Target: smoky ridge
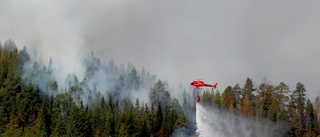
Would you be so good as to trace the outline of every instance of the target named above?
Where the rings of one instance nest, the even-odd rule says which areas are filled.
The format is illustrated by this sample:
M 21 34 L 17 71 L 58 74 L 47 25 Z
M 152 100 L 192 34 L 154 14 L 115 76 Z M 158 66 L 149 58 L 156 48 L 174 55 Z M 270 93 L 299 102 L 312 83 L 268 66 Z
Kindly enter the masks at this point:
M 50 58 L 47 64 L 40 59 L 31 58 L 24 65 L 21 72 L 21 76 L 24 82 L 28 84 L 32 84 L 43 92 L 43 94 L 55 96 L 60 93 L 70 93 L 74 99 L 78 104 L 82 102 L 89 105 L 95 101 L 100 100 L 103 95 L 106 99 L 109 95 L 119 99 L 128 98 L 133 102 L 136 98 L 139 98 L 146 103 L 149 102 L 149 98 L 148 93 L 151 86 L 155 83 L 157 79 L 156 75 L 149 73 L 143 67 L 141 70 L 137 70 L 134 65 L 129 63 L 125 66 L 124 64 L 117 65 L 111 57 L 107 62 L 103 61 L 94 54 L 94 52 L 93 52 L 82 59 L 81 64 L 85 71 L 79 75 L 73 72 L 65 73 L 62 69 L 57 67 L 53 58 Z M 72 63 L 67 65 L 73 65 Z

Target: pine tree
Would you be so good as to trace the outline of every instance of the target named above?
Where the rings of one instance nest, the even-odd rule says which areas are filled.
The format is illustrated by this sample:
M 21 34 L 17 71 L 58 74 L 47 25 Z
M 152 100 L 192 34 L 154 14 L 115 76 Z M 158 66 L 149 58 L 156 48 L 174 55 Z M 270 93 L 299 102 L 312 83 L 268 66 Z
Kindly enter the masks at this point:
M 30 60 L 30 56 L 28 52 L 26 47 L 24 46 L 22 50 L 20 51 L 19 52 L 20 61 L 19 64 L 19 68 L 21 71 L 23 67 L 26 62 Z
M 183 127 L 187 127 L 187 119 L 184 113 L 180 113 L 178 119 L 176 121 L 175 126 L 176 128 Z
M 156 105 L 159 103 L 161 103 L 161 105 L 165 106 L 169 106 L 171 102 L 171 99 L 170 94 L 167 90 L 165 86 L 165 83 L 160 80 L 158 80 L 158 82 L 154 84 L 154 85 L 151 89 L 150 94 L 149 98 L 150 97 L 151 104 Z
M 270 108 L 270 107 L 272 103 L 272 95 L 274 91 L 274 86 L 269 84 L 268 84 L 263 83 L 259 85 L 258 95 L 256 97 L 256 105 L 258 108 L 259 112 L 259 116 L 260 118 L 264 118 L 269 117 L 269 119 L 272 119 L 273 114 L 271 113 L 272 111 L 269 111 L 270 109 L 273 110 L 276 108 Z M 268 115 L 269 113 L 270 112 L 270 115 Z
M 9 121 L 10 121 L 8 125 L 7 126 L 7 130 L 5 134 L 5 136 L 21 136 L 22 132 L 20 128 L 20 121 L 18 117 L 16 115 L 16 110 L 14 106 L 11 107 L 13 108 L 11 114 L 10 112 L 10 117 Z
M 91 120 L 92 118 L 91 122 L 92 120 L 92 128 L 94 136 L 102 136 L 102 130 L 104 127 L 105 122 L 104 121 L 102 118 L 103 114 L 102 116 L 101 108 L 102 109 L 104 108 L 94 107 L 92 111 L 92 115 Z
M 229 95 L 231 90 L 231 86 L 228 86 L 224 91 L 222 94 L 221 99 L 221 105 L 224 107 L 222 108 L 229 109 L 230 104 L 231 105 L 230 101 L 232 100 L 229 99 Z
M 146 121 L 144 118 L 143 121 L 141 131 L 139 135 L 137 136 L 142 137 L 150 137 L 150 133 L 149 135 L 147 126 Z
M 236 93 L 234 88 L 233 90 L 231 86 L 228 86 L 222 94 L 221 101 L 222 106 L 227 109 L 231 111 L 234 111 L 236 108 Z
M 1 115 L 0 116 L 0 137 L 1 135 L 1 134 L 5 132 L 7 123 L 8 123 L 7 118 L 7 116 L 5 114 L 5 106 L 1 105 L 0 106 L 0 114 L 3 114 Z
M 280 82 L 278 86 L 275 87 L 276 92 L 272 95 L 273 100 L 272 105 L 276 114 L 277 114 L 277 121 L 281 121 L 283 122 L 288 120 L 289 119 L 288 116 L 287 105 L 289 101 L 289 96 L 288 98 L 287 94 L 292 91 L 290 91 L 288 85 L 282 82 Z
M 315 126 L 314 121 L 315 123 L 315 118 L 313 110 L 313 106 L 310 100 L 308 98 L 306 108 L 306 119 L 305 124 L 306 124 L 305 126 L 307 131 L 306 132 L 307 135 L 310 136 L 315 136 L 316 132 L 315 134 Z
M 58 118 L 57 118 L 55 126 L 52 133 L 52 136 L 57 137 L 61 136 L 65 136 L 66 134 L 66 124 L 64 120 L 63 121 L 63 116 L 60 114 L 58 114 Z
M 77 128 L 76 124 L 78 124 L 77 121 L 78 116 L 77 113 L 78 115 L 78 110 L 75 104 L 73 102 L 70 109 L 70 111 L 67 117 L 66 130 L 66 136 L 71 136 L 69 137 L 75 136 L 79 136 L 80 134 Z
M 219 90 L 217 90 L 215 94 L 215 99 L 214 103 L 217 108 L 220 108 L 221 106 L 221 96 Z
M 242 90 L 241 99 L 240 101 L 241 111 L 242 112 L 246 115 L 248 116 L 252 116 L 255 115 L 254 110 L 255 112 L 254 107 L 255 109 L 254 103 L 255 105 L 254 99 L 255 95 L 252 93 L 257 89 L 253 88 L 253 81 L 249 78 L 247 78 L 246 82 Z
M 255 115 L 255 111 L 254 108 L 253 103 L 250 99 L 250 95 L 248 93 L 244 98 L 242 104 L 242 114 L 244 114 L 246 116 L 251 117 Z
M 241 101 L 240 102 L 241 98 L 241 89 L 239 85 L 240 84 L 236 84 L 232 89 L 233 93 L 234 91 L 234 97 L 235 95 L 234 99 L 236 106 L 234 106 L 238 109 L 240 109 L 241 105 L 240 107 Z
M 133 107 L 131 107 L 131 109 L 129 113 L 126 125 L 127 125 L 127 131 L 129 136 L 136 136 L 140 133 L 137 133 L 137 129 L 135 120 L 134 119 L 135 115 L 133 109 Z
M 100 108 L 104 108 L 106 103 L 105 102 L 104 96 L 102 96 L 101 101 L 100 105 L 101 104 Z
M 46 119 L 47 117 L 47 111 L 48 113 L 47 105 L 45 101 L 42 101 L 41 107 L 39 111 L 38 116 L 36 120 L 35 131 L 38 137 L 39 136 L 44 137 L 48 135 L 49 128 L 48 125 L 48 119 Z
M 150 135 L 151 136 L 155 136 L 156 132 L 157 132 L 155 128 L 156 114 L 155 115 L 154 105 L 151 105 L 151 109 L 152 110 L 148 111 L 147 110 L 149 110 L 147 106 L 146 108 L 147 119 L 147 123 L 148 131 Z
M 74 102 L 71 107 L 70 112 L 68 116 L 66 128 L 66 136 L 70 136 L 85 137 L 89 135 L 91 135 L 91 130 L 90 115 L 89 117 L 86 113 L 85 115 L 85 110 L 82 108 L 78 108 Z
M 129 75 L 129 81 L 130 85 L 129 83 L 130 86 L 128 87 L 132 87 L 130 88 L 135 90 L 138 89 L 141 82 L 140 81 L 140 77 L 139 77 L 135 68 L 134 66 Z
M 290 100 L 288 109 L 290 117 L 291 117 L 290 121 L 290 125 L 292 128 L 292 129 L 290 133 L 296 136 L 302 136 L 305 132 L 305 93 L 306 91 L 303 84 L 299 82 L 298 84 L 297 82 L 296 88 L 292 93 L 290 96 Z
M 247 78 L 246 82 L 242 90 L 242 98 L 243 98 L 247 95 L 249 95 L 249 100 L 253 100 L 254 99 L 254 95 L 253 92 L 257 89 L 253 88 L 253 81 L 249 78 Z
M 157 112 L 156 110 L 156 115 L 154 123 L 155 123 L 155 127 L 154 127 L 156 132 L 159 132 L 162 126 L 163 116 L 162 108 L 160 103 L 158 103 Z

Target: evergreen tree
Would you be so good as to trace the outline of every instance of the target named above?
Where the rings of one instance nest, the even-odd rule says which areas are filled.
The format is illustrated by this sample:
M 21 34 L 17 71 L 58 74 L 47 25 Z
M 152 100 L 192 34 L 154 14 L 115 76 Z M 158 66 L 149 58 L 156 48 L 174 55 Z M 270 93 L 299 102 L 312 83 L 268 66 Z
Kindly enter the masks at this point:
M 276 108 L 270 108 L 270 107 L 272 103 L 272 95 L 274 91 L 274 86 L 269 84 L 262 83 L 259 87 L 258 94 L 256 97 L 256 105 L 258 108 L 259 112 L 259 116 L 260 118 L 264 118 L 269 117 L 269 119 L 272 119 L 272 115 L 273 116 L 270 110 L 270 109 L 273 110 Z M 270 115 L 268 115 L 269 113 L 270 112 Z
M 254 99 L 255 95 L 252 93 L 257 89 L 253 88 L 253 81 L 249 78 L 247 78 L 246 82 L 242 90 L 242 92 L 241 96 L 242 96 L 240 101 L 241 111 L 242 112 L 246 115 L 248 116 L 252 116 L 255 115 L 254 110 L 255 112 L 254 107 L 255 109 L 254 102 L 255 104 Z
M 176 128 L 183 127 L 187 127 L 188 126 L 187 123 L 187 119 L 184 113 L 180 113 L 178 119 L 176 121 L 175 126 Z
M 140 133 L 137 133 L 136 123 L 134 119 L 135 115 L 133 111 L 133 107 L 131 107 L 131 109 L 129 113 L 126 125 L 127 125 L 127 131 L 129 136 L 136 136 Z
M 162 106 L 169 106 L 171 102 L 171 99 L 170 94 L 167 90 L 165 86 L 165 83 L 160 80 L 158 80 L 158 82 L 154 84 L 155 85 L 151 88 L 150 95 L 151 104 L 156 105 L 156 104 L 161 103 Z
M 275 91 L 273 95 L 272 94 L 273 101 L 271 106 L 272 106 L 274 112 L 270 112 L 270 116 L 274 116 L 276 113 L 277 117 L 273 119 L 276 119 L 278 121 L 287 121 L 289 119 L 288 116 L 287 105 L 289 101 L 289 96 L 288 98 L 287 94 L 292 91 L 290 91 L 288 86 L 285 83 L 281 82 L 280 82 L 278 86 L 275 87 Z
M 61 136 L 65 136 L 66 134 L 66 124 L 64 120 L 63 121 L 63 116 L 60 114 L 58 114 L 58 116 L 55 122 L 55 126 L 52 133 L 52 136 L 57 137 Z
M 292 93 L 290 96 L 290 100 L 288 110 L 291 118 L 290 120 L 290 124 L 292 128 L 290 134 L 292 134 L 296 136 L 303 136 L 303 135 L 305 132 L 305 93 L 306 91 L 303 84 L 299 82 L 298 84 L 297 82 L 296 88 Z
M 103 108 L 95 107 L 94 107 L 92 111 L 92 115 L 91 119 L 92 123 L 92 128 L 94 136 L 102 136 L 102 127 L 104 127 L 104 121 L 102 119 L 102 115 L 100 110 Z
M 42 101 L 41 108 L 40 108 L 38 116 L 36 120 L 35 127 L 35 131 L 37 136 L 39 136 L 43 137 L 48 136 L 48 134 L 49 130 L 50 130 L 48 126 L 49 122 L 47 115 L 48 115 L 47 112 L 48 112 L 47 105 L 45 101 Z
M 239 85 L 240 84 L 237 84 L 233 87 L 232 88 L 233 95 L 234 97 L 233 96 L 236 106 L 234 106 L 238 109 L 240 109 L 241 105 L 240 107 L 241 101 L 240 102 L 241 98 L 241 91 L 242 91 Z
M 130 86 L 128 87 L 132 87 L 133 88 L 130 88 L 135 90 L 139 88 L 140 82 L 140 77 L 139 77 L 135 68 L 135 66 L 131 71 L 129 75 L 129 81 L 127 81 L 131 84 L 129 84 Z
M 147 126 L 146 121 L 144 118 L 143 121 L 141 131 L 139 135 L 137 136 L 142 137 L 150 137 L 150 133 L 149 135 Z
M 30 56 L 28 52 L 26 47 L 24 46 L 22 50 L 20 51 L 19 52 L 20 59 L 19 66 L 19 70 L 22 70 L 24 65 L 25 65 L 26 62 L 30 60 Z
M 254 95 L 253 92 L 257 89 L 253 88 L 253 81 L 249 78 L 247 78 L 246 82 L 242 90 L 242 99 L 247 95 L 249 95 L 249 100 L 253 100 L 254 99 Z
M 313 106 L 314 106 L 314 112 L 315 118 L 316 120 L 314 121 L 316 121 L 315 124 L 315 125 L 319 125 L 320 123 L 320 99 L 318 95 L 315 100 L 315 102 Z M 318 128 L 319 129 L 320 131 L 320 128 Z
M 242 112 L 241 110 L 242 114 L 245 114 L 243 115 L 247 116 L 251 117 L 255 115 L 255 110 L 253 104 L 253 102 L 251 101 L 249 96 L 251 95 L 247 94 L 244 98 L 242 104 Z
M 5 114 L 5 106 L 1 105 L 0 106 L 0 114 L 3 114 L 1 115 L 0 116 L 0 136 L 2 132 L 3 133 L 4 133 L 6 129 L 6 126 L 8 122 L 7 120 L 7 116 Z
M 306 119 L 305 124 L 306 124 L 305 126 L 307 131 L 306 132 L 307 136 L 316 136 L 316 133 L 314 127 L 315 129 L 315 118 L 313 110 L 313 106 L 310 100 L 308 99 L 306 107 Z
M 17 136 L 15 137 L 21 136 L 22 132 L 22 130 L 20 128 L 20 121 L 16 114 L 16 110 L 14 106 L 11 107 L 13 108 L 10 114 L 9 124 L 7 125 L 7 129 L 5 134 L 3 135 L 8 136 Z
M 215 94 L 215 99 L 214 103 L 217 108 L 220 108 L 221 104 L 221 98 L 219 90 L 217 90 Z
M 160 103 L 158 103 L 157 111 L 156 112 L 156 116 L 154 122 L 155 126 L 154 129 L 155 127 L 155 132 L 159 132 L 162 126 L 163 116 L 162 108 Z

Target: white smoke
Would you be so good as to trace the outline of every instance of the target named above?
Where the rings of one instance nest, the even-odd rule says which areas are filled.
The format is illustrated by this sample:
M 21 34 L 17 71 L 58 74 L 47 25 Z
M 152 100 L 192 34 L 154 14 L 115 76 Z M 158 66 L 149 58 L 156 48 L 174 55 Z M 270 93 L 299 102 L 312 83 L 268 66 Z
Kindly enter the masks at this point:
M 118 62 L 126 64 L 128 62 L 135 64 L 139 69 L 144 67 L 172 85 L 178 85 L 180 81 L 185 84 L 196 78 L 205 79 L 209 82 L 219 81 L 221 87 L 241 83 L 248 77 L 258 80 L 266 76 L 275 83 L 283 81 L 289 85 L 293 85 L 299 82 L 304 83 L 308 91 L 307 96 L 314 100 L 315 96 L 319 95 L 320 66 L 317 62 L 320 41 L 318 37 L 320 32 L 319 1 L 311 1 L 305 2 L 300 0 L 282 1 L 258 1 L 246 0 L 242 1 L 180 0 L 163 0 L 159 1 L 151 0 L 97 0 L 93 1 L 83 0 L 0 0 L 1 7 L 0 12 L 0 40 L 4 41 L 10 38 L 16 42 L 19 48 L 26 46 L 30 49 L 37 49 L 39 57 L 46 63 L 51 56 L 55 60 L 59 75 L 58 79 L 63 79 L 69 73 L 74 73 L 81 79 L 84 69 L 81 63 L 82 58 L 92 51 L 99 51 L 98 56 L 105 59 L 112 57 Z
M 285 126 L 280 124 L 275 123 L 265 120 L 255 120 L 235 115 L 235 114 L 218 110 L 200 103 L 196 103 L 196 118 L 197 128 L 196 132 L 201 137 L 247 137 L 254 136 L 263 137 L 282 136 L 285 131 Z

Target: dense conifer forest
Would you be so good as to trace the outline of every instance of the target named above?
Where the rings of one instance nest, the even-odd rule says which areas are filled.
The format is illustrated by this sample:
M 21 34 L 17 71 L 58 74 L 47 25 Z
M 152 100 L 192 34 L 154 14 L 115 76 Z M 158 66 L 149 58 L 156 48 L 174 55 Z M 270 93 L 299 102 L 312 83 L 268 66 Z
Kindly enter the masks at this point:
M 13 40 L 7 40 L 4 44 L 0 44 L 0 114 L 0 136 L 78 136 L 119 136 L 123 137 L 128 136 L 169 136 L 173 133 L 175 129 L 187 127 L 187 118 L 178 100 L 171 97 L 168 91 L 166 82 L 160 80 L 156 80 L 155 76 L 150 74 L 144 70 L 140 72 L 136 70 L 130 63 L 126 69 L 122 65 L 119 69 L 112 60 L 107 64 L 102 64 L 99 59 L 92 55 L 84 60 L 84 64 L 88 64 L 85 78 L 80 81 L 74 73 L 67 76 L 65 87 L 59 87 L 59 85 L 52 75 L 52 62 L 51 58 L 47 67 L 40 62 L 30 60 L 30 56 L 25 46 L 22 50 L 18 50 Z M 150 102 L 140 102 L 138 98 L 134 101 L 128 97 L 143 87 L 147 87 L 150 86 L 148 93 L 150 98 Z M 104 81 L 112 81 L 107 83 L 100 83 L 95 76 L 105 74 L 106 78 Z M 110 90 L 107 92 L 100 92 L 98 84 L 109 84 L 105 90 Z M 26 65 L 30 63 L 33 65 Z
M 13 40 L 8 40 L 0 44 L 0 136 L 86 136 L 117 136 L 121 137 L 130 136 L 148 137 L 152 136 L 163 137 L 171 136 L 177 130 L 181 130 L 191 137 L 195 132 L 195 122 L 194 118 L 196 107 L 195 97 L 200 89 L 194 89 L 189 92 L 183 89 L 183 102 L 170 95 L 169 86 L 167 82 L 157 79 L 155 75 L 150 74 L 143 69 L 139 72 L 132 64 L 118 66 L 111 60 L 106 64 L 92 54 L 82 61 L 86 67 L 85 76 L 80 80 L 76 74 L 70 74 L 65 78 L 65 82 L 61 84 L 55 79 L 53 66 L 54 60 L 50 59 L 48 65 L 31 59 L 26 47 L 21 50 L 17 49 Z M 208 90 L 201 91 L 202 99 L 200 103 L 207 104 L 224 113 L 233 113 L 239 116 L 256 120 L 268 120 L 276 125 L 280 123 L 287 126 L 278 129 L 285 132 L 281 136 L 315 137 L 320 135 L 320 100 L 318 96 L 314 102 L 307 99 L 305 85 L 297 82 L 295 89 L 291 90 L 283 81 L 277 85 L 262 83 L 255 87 L 251 79 L 247 78 L 243 87 L 238 84 L 226 87 L 223 92 Z M 137 98 L 131 99 L 136 94 L 148 94 L 148 102 L 141 101 Z

